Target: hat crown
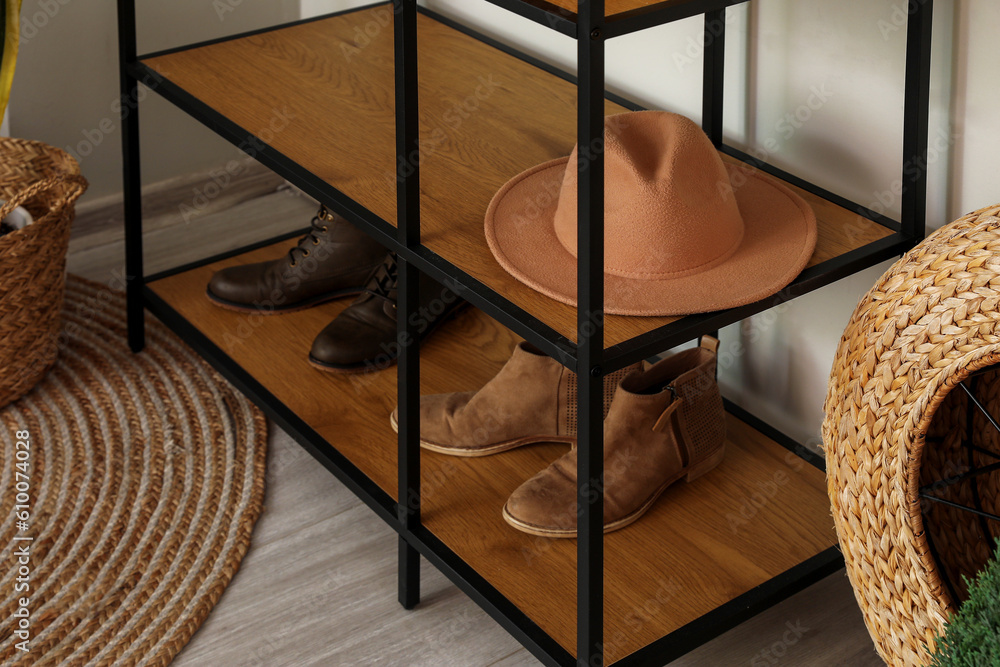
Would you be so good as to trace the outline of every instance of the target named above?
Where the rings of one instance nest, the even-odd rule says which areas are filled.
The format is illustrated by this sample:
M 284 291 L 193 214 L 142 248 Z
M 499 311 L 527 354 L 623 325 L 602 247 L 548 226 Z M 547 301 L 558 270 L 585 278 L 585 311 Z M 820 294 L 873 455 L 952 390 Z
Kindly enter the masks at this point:
M 651 280 L 675 278 L 705 270 L 723 262 L 737 251 L 744 237 L 744 225 L 728 173 L 711 141 L 697 125 L 683 116 L 665 112 L 651 111 L 610 116 L 605 119 L 605 272 L 627 278 Z M 577 146 L 570 157 L 564 177 L 553 222 L 558 240 L 573 256 L 577 256 L 577 199 L 580 152 Z

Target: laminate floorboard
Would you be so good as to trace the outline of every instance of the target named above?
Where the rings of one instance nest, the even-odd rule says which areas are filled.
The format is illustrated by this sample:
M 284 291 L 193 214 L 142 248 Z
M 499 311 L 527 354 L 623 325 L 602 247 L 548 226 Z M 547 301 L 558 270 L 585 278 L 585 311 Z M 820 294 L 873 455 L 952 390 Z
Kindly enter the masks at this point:
M 396 667 L 510 667 L 535 666 L 540 663 L 443 576 L 424 562 L 422 604 L 414 611 L 404 611 L 396 601 L 396 534 L 276 426 L 271 426 L 265 506 L 243 565 L 209 617 L 173 664 L 179 667 L 290 667 L 376 665 Z M 843 570 L 831 576 L 671 664 L 678 667 L 722 667 L 731 665 L 809 667 L 880 665 Z M 148 237 L 147 270 L 159 270 L 308 225 L 314 204 L 300 198 L 272 194 L 262 202 L 248 202 L 200 221 L 196 242 L 187 236 L 195 230 L 157 230 Z M 122 269 L 122 243 L 114 241 L 70 254 L 70 271 L 106 283 Z M 210 248 L 199 239 L 218 239 Z
M 149 225 L 153 228 L 145 234 L 145 274 L 149 275 L 187 263 L 243 247 L 289 232 L 308 227 L 318 205 L 306 198 L 283 190 L 275 193 L 238 204 L 224 212 L 189 218 L 186 222 L 175 214 L 170 216 L 178 222 L 169 226 Z M 111 272 L 124 266 L 124 236 L 121 230 L 115 235 L 101 229 L 99 235 L 108 241 L 96 246 L 88 236 L 71 239 L 67 264 L 70 272 L 104 282 Z

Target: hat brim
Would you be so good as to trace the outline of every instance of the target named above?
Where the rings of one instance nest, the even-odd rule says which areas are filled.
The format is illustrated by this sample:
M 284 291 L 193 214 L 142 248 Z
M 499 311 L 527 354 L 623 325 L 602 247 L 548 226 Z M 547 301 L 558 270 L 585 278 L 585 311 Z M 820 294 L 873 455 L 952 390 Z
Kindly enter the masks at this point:
M 638 316 L 675 316 L 716 311 L 754 303 L 776 293 L 793 281 L 807 265 L 816 246 L 817 232 L 815 213 L 803 199 L 775 180 L 749 167 L 725 164 L 746 229 L 739 248 L 723 262 L 697 274 L 663 280 L 632 279 L 605 273 L 605 313 Z M 537 166 L 515 177 L 496 193 L 485 216 L 485 233 L 488 245 L 500 265 L 522 283 L 558 301 L 575 306 L 577 302 L 577 260 L 557 238 L 553 222 L 568 158 L 561 158 Z

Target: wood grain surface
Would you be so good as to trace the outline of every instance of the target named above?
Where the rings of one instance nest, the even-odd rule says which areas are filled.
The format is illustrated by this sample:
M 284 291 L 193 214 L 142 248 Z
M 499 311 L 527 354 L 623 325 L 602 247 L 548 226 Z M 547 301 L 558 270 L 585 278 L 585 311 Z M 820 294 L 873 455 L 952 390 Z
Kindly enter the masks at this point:
M 729 418 L 728 457 L 721 467 L 694 483 L 670 488 L 641 521 L 606 538 L 606 635 L 609 664 L 835 544 L 823 475 L 735 418 Z M 152 288 L 393 497 L 396 492 L 396 438 L 387 421 L 396 399 L 396 374 L 394 368 L 367 375 L 344 376 L 319 372 L 306 362 L 312 339 L 344 306 L 341 302 L 283 316 L 246 315 L 217 308 L 204 296 L 205 286 L 216 268 L 281 256 L 290 245 L 286 242 L 156 282 Z M 575 646 L 575 542 L 531 537 L 509 527 L 501 517 L 501 507 L 514 489 L 565 451 L 564 446 L 540 445 L 485 459 L 467 460 L 426 453 L 422 456 L 423 517 L 429 528 L 570 651 Z M 516 339 L 508 330 L 471 308 L 430 339 L 422 353 L 422 390 L 424 394 L 477 389 L 492 377 L 509 356 Z
M 147 60 L 152 68 L 386 220 L 396 221 L 394 127 L 393 50 L 391 13 L 385 6 L 366 10 Z M 419 16 L 421 137 L 422 241 L 427 247 L 573 341 L 576 337 L 576 309 L 550 299 L 515 280 L 494 260 L 483 234 L 484 214 L 493 196 L 506 181 L 536 164 L 570 154 L 576 140 L 576 86 L 423 15 Z M 799 191 L 815 210 L 819 221 L 819 242 L 810 267 L 889 235 L 891 231 L 818 197 Z M 605 340 L 609 348 L 677 318 L 607 316 Z M 607 102 L 606 113 L 625 112 L 623 107 Z M 608 5 L 650 4 L 626 0 Z
M 695 0 L 605 0 L 605 16 L 612 19 L 618 15 L 657 6 L 668 7 L 689 4 Z M 548 3 L 576 15 L 578 8 L 578 0 L 541 0 Z

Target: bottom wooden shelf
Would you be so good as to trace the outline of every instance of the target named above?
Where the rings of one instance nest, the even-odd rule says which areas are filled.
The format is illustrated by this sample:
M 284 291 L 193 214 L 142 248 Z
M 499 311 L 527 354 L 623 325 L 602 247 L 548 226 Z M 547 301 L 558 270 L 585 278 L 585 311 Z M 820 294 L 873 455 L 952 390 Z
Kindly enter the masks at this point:
M 719 468 L 692 484 L 671 487 L 641 521 L 606 537 L 605 658 L 610 665 L 829 549 L 836 542 L 823 473 L 730 414 L 727 459 Z M 397 495 L 396 438 L 388 419 L 396 400 L 396 369 L 365 375 L 333 375 L 316 370 L 306 362 L 312 339 L 348 302 L 340 302 L 281 316 L 246 315 L 217 308 L 207 300 L 204 289 L 214 271 L 222 267 L 281 256 L 292 242 L 285 242 L 158 280 L 150 288 L 393 498 Z M 565 451 L 565 446 L 539 445 L 483 459 L 459 459 L 425 452 L 422 456 L 423 519 L 426 527 L 569 652 L 576 653 L 575 541 L 530 537 L 507 526 L 500 511 L 511 491 Z M 471 308 L 444 327 L 422 350 L 422 393 L 474 390 L 490 379 L 507 359 L 516 341 L 513 333 Z

